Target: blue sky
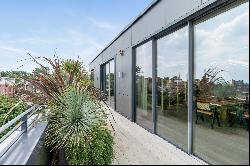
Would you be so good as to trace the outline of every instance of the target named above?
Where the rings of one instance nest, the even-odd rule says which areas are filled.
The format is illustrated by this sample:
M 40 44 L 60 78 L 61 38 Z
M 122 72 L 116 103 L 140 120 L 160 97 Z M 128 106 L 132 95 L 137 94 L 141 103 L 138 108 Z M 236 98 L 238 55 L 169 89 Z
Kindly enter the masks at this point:
M 145 8 L 150 4 L 152 0 L 59 0 L 35 0 L 1 0 L 0 5 L 0 70 L 16 70 L 20 65 L 24 65 L 20 70 L 30 71 L 36 66 L 29 61 L 21 62 L 16 62 L 28 58 L 27 53 L 30 53 L 35 56 L 44 56 L 51 57 L 56 49 L 61 58 L 77 58 L 78 54 L 87 67 L 89 62 L 126 26 Z

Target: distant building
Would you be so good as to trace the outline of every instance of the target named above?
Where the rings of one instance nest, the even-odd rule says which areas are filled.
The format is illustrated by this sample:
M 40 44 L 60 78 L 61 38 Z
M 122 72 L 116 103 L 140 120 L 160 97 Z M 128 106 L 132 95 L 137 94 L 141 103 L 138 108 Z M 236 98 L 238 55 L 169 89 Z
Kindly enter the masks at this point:
M 244 82 L 243 80 L 235 81 L 237 80 L 232 80 L 232 84 L 236 89 L 238 92 L 242 92 L 249 91 L 249 84 L 245 83 Z
M 40 90 L 35 86 L 30 83 L 31 82 L 24 81 L 24 89 L 25 91 L 29 91 L 33 93 L 40 93 Z
M 0 94 L 3 95 L 10 97 L 14 97 L 15 95 L 15 87 L 14 89 L 15 80 L 14 78 L 4 77 L 0 77 Z
M 242 98 L 248 102 L 249 100 L 249 85 L 248 83 L 244 83 L 244 82 L 243 80 L 235 81 L 237 80 L 232 80 L 232 84 L 234 88 L 235 88 L 237 93 L 238 93 L 239 97 Z

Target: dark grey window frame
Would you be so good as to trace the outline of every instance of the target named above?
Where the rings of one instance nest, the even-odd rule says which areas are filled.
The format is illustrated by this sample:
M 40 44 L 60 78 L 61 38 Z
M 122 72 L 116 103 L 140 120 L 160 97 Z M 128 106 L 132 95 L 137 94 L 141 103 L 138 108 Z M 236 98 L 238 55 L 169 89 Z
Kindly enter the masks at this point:
M 114 108 L 115 112 L 117 110 L 116 99 L 116 88 L 117 90 L 116 85 L 116 55 L 115 57 L 109 60 L 104 63 L 103 62 L 100 66 L 100 90 L 103 90 L 101 91 L 106 90 L 102 88 L 106 87 L 106 67 L 103 66 L 105 66 L 112 61 L 114 61 L 114 76 L 115 74 L 114 83 L 114 88 L 115 86 L 114 93 Z M 103 81 L 105 81 L 104 85 L 103 86 Z
M 189 154 L 189 149 L 184 149 L 177 144 L 166 138 L 164 138 L 157 134 L 157 127 L 156 129 L 157 121 L 157 112 L 156 108 L 157 96 L 156 92 L 157 92 L 156 88 L 157 82 L 156 83 L 157 74 L 157 41 L 160 39 L 172 34 L 181 29 L 188 26 L 188 33 L 189 31 L 190 33 L 190 29 L 189 28 L 193 28 L 194 27 L 189 27 L 189 22 L 182 22 L 178 24 L 177 24 L 172 27 L 171 27 L 167 30 L 159 34 L 158 35 L 158 36 L 153 39 L 152 40 L 156 42 L 156 48 L 151 47 L 153 48 L 151 49 L 156 49 L 156 50 L 152 52 L 154 52 L 156 53 L 155 58 L 155 64 L 153 64 L 153 66 L 155 65 L 155 69 L 153 71 L 155 70 L 155 73 L 156 75 L 152 77 L 155 77 L 155 80 L 152 81 L 155 82 L 155 85 L 153 85 L 154 90 L 155 94 L 153 95 L 153 99 L 152 99 L 155 103 L 154 102 L 155 106 L 156 107 L 152 107 L 154 108 L 153 113 L 155 116 L 155 121 L 153 122 L 154 126 L 152 127 L 155 127 L 154 134 L 156 134 L 163 139 L 169 142 L 181 150 Z M 188 58 L 189 60 L 190 55 L 190 51 L 188 49 Z M 187 126 L 190 123 L 189 118 L 188 121 Z M 190 137 L 192 139 L 188 132 L 188 138 Z M 188 65 L 189 65 L 190 65 L 189 61 L 188 61 Z M 193 107 L 193 105 L 190 105 L 190 107 Z M 190 35 L 189 37 L 189 42 L 190 40 Z M 189 109 L 188 111 L 188 116 L 189 114 Z M 188 66 L 188 69 L 189 67 L 191 66 Z M 188 78 L 189 80 L 189 77 Z
M 136 118 L 137 114 L 136 107 L 136 102 L 137 98 L 135 97 L 136 93 L 136 48 L 137 48 L 151 41 L 152 41 L 152 47 L 151 47 L 153 52 L 152 57 L 152 120 L 153 120 L 152 125 L 152 131 L 142 126 L 141 127 L 150 132 L 156 134 L 156 121 L 155 121 L 157 116 L 156 115 L 156 111 L 155 113 L 154 108 L 156 108 L 156 104 L 154 102 L 153 104 L 153 100 L 155 100 L 154 93 L 156 93 L 156 83 L 154 79 L 153 79 L 155 75 L 153 74 L 156 72 L 154 68 L 155 66 L 154 65 L 156 61 L 157 54 L 154 53 L 157 53 L 153 51 L 157 51 L 157 47 L 154 46 L 158 46 L 153 43 L 156 43 L 156 40 L 148 39 L 150 40 L 146 40 L 135 47 L 132 47 L 132 117 L 132 122 L 136 123 Z M 155 85 L 155 89 L 154 87 Z
M 235 7 L 250 1 L 248 0 L 220 0 L 222 1 L 217 1 L 208 6 L 192 15 L 160 32 L 147 39 L 141 43 L 132 47 L 132 106 L 132 122 L 136 122 L 136 97 L 135 99 L 136 91 L 135 87 L 136 83 L 135 65 L 136 67 L 136 48 L 150 41 L 152 41 L 152 83 L 152 108 L 153 130 L 153 134 L 157 134 L 156 122 L 157 124 L 156 95 L 156 88 L 157 66 L 157 40 L 170 34 L 188 25 L 188 39 L 189 43 L 188 58 L 188 74 L 189 72 L 188 79 L 188 148 L 187 153 L 192 156 L 199 158 L 198 156 L 194 156 L 193 151 L 193 113 L 194 107 L 193 98 L 194 92 L 193 94 L 194 77 L 195 55 L 195 39 L 194 26 L 200 22 L 204 21 L 204 19 L 211 17 L 214 15 L 218 15 L 233 7 Z M 177 145 L 173 144 L 182 150 L 187 152 L 181 148 Z M 167 141 L 171 143 L 168 139 Z M 208 163 L 210 162 L 205 161 Z

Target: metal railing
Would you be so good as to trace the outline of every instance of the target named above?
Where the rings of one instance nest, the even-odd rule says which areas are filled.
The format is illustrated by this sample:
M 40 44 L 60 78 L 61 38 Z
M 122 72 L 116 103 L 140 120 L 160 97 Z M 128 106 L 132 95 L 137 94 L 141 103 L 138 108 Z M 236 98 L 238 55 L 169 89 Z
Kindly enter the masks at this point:
M 28 119 L 38 111 L 45 107 L 44 106 L 36 105 L 34 105 L 26 111 L 19 115 L 15 118 L 10 121 L 4 125 L 0 127 L 0 134 L 1 134 L 5 131 L 11 127 L 14 127 L 0 139 L 0 159 L 8 150 L 20 137 L 22 135 L 28 131 L 28 127 L 36 120 L 33 120 L 28 126 Z M 16 135 L 12 138 L 10 140 L 6 141 L 15 131 L 18 131 L 17 135 Z M 37 119 L 39 115 L 38 115 L 33 119 Z M 3 145 L 4 141 L 8 142 L 5 145 L 4 143 Z M 18 124 L 15 126 L 13 125 Z

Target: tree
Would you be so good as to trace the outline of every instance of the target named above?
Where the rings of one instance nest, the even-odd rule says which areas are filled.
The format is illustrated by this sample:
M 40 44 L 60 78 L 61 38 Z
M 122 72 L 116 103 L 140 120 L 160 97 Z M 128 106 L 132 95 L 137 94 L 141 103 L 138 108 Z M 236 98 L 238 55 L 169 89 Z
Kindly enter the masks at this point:
M 41 68 L 42 67 L 38 68 L 35 68 L 33 71 L 34 76 L 39 76 L 41 74 L 48 74 L 50 70 L 49 67 Z
M 227 84 L 223 77 L 219 76 L 223 70 L 220 70 L 216 67 L 212 68 L 211 66 L 204 74 L 202 78 L 199 83 L 197 91 L 200 98 L 201 97 L 208 97 L 212 95 L 212 91 L 216 84 L 223 85 Z

